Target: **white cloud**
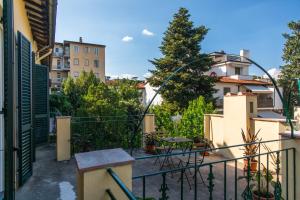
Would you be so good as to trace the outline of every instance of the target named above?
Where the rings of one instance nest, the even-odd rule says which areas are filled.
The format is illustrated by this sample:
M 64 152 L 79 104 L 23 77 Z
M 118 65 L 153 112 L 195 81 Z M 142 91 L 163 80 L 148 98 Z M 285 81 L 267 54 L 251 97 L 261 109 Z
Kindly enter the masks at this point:
M 133 37 L 126 35 L 128 36 L 123 37 L 122 40 L 124 42 L 131 42 L 133 39 Z
M 110 75 L 106 75 L 110 77 L 110 79 L 133 79 L 137 77 L 136 75 L 132 74 L 124 74 L 116 75 L 108 74 Z
M 152 76 L 152 73 L 148 72 L 143 75 L 144 78 L 148 78 Z
M 143 35 L 148 36 L 154 36 L 154 33 L 146 29 L 145 28 L 142 32 Z

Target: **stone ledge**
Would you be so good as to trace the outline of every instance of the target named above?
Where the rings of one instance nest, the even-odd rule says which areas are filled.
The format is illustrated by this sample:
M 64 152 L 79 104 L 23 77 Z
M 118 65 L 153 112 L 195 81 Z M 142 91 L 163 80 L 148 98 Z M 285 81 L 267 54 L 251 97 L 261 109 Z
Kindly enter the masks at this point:
M 117 149 L 111 149 L 95 151 L 88 152 L 75 154 L 75 157 L 77 165 L 79 172 L 83 172 L 110 167 L 112 167 L 129 164 L 133 162 L 134 162 L 134 158 L 130 156 L 127 152 L 120 148 L 115 148 Z
M 290 131 L 287 131 L 283 133 L 279 133 L 279 135 L 281 135 L 283 137 L 287 138 L 291 138 L 291 134 Z M 294 138 L 296 139 L 300 139 L 300 131 L 294 131 Z

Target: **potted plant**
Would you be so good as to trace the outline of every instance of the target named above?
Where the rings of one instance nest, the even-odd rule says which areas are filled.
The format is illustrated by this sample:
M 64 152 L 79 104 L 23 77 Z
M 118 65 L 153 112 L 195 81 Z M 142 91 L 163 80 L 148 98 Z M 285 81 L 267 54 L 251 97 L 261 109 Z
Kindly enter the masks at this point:
M 198 135 L 197 137 L 195 137 L 193 138 L 194 144 L 195 149 L 201 150 L 202 149 L 208 149 L 210 147 L 210 143 L 207 139 L 199 137 Z M 203 155 L 204 153 L 204 156 L 209 156 L 209 152 L 208 151 L 204 151 L 200 153 Z
M 145 145 L 145 149 L 146 153 L 151 153 L 151 154 L 155 153 L 155 151 L 156 137 L 155 133 L 146 133 L 145 136 L 145 141 L 144 139 Z
M 271 171 L 266 169 L 266 168 L 263 164 L 263 170 L 259 171 L 258 171 L 253 175 L 254 185 L 253 183 L 250 187 L 252 191 L 253 196 L 253 200 L 259 200 L 257 199 L 266 200 L 275 200 L 274 195 L 269 189 L 269 193 L 266 186 L 271 185 L 274 187 L 276 183 L 273 180 L 273 176 Z M 260 179 L 260 188 L 258 188 L 259 182 Z
M 202 138 L 199 136 L 197 136 L 193 138 L 195 148 L 196 147 L 205 147 L 206 145 L 206 141 Z
M 257 171 L 257 169 L 258 161 L 253 157 L 257 154 L 258 148 L 258 144 L 255 142 L 258 142 L 258 134 L 260 131 L 260 130 L 256 133 L 255 134 L 251 134 L 250 130 L 248 128 L 247 135 L 242 129 L 242 132 L 241 132 L 244 143 L 249 145 L 245 145 L 242 150 L 244 151 L 243 155 L 249 157 L 247 156 L 251 157 L 250 162 L 250 168 L 251 172 L 253 172 Z M 244 170 L 247 171 L 248 169 L 248 159 L 246 158 L 244 158 Z

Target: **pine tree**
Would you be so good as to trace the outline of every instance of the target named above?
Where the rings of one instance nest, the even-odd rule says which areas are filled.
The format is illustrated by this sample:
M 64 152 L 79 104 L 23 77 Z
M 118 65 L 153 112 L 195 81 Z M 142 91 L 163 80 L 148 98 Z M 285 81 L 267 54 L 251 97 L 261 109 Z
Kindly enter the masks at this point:
M 206 34 L 207 34 L 208 30 L 205 26 L 194 27 L 193 23 L 190 19 L 190 15 L 187 9 L 181 7 L 178 12 L 174 16 L 173 20 L 169 24 L 168 28 L 164 35 L 160 50 L 163 56 L 160 58 L 156 58 L 150 61 L 155 67 L 155 69 L 149 71 L 153 74 L 148 80 L 152 86 L 159 87 L 164 81 L 168 77 L 177 69 L 185 64 L 187 66 L 174 76 L 166 85 L 161 92 L 163 99 L 177 107 L 181 110 L 188 106 L 188 102 L 202 96 L 208 101 L 214 100 L 212 95 L 215 91 L 213 88 L 215 80 L 211 77 L 204 75 L 204 72 L 208 71 L 213 62 L 208 55 L 200 53 L 201 48 L 200 44 Z
M 293 80 L 294 81 L 300 78 L 300 20 L 296 22 L 295 21 L 291 21 L 288 25 L 288 26 L 291 31 L 291 33 L 284 33 L 283 36 L 286 40 L 285 45 L 283 51 L 283 55 L 282 57 L 285 62 L 285 64 L 282 68 L 280 79 L 280 84 L 284 89 L 284 99 L 288 99 L 289 88 Z M 293 108 L 293 106 L 298 104 L 299 106 L 300 100 L 299 93 L 296 86 L 298 84 L 295 84 L 291 97 L 290 108 Z

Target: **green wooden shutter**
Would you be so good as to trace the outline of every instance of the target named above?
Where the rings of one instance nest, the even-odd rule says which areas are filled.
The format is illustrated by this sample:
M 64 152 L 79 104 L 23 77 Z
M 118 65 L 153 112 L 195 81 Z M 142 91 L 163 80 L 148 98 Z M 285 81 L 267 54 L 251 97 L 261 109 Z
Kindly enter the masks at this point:
M 32 127 L 32 119 L 31 96 L 31 79 L 32 75 L 31 58 L 31 45 L 29 41 L 18 31 L 18 134 L 19 142 L 18 140 L 19 148 L 18 155 L 19 161 L 18 165 L 19 179 L 19 186 L 23 185 L 26 181 L 32 174 Z
M 33 124 L 34 142 L 35 144 L 39 144 L 44 143 L 48 141 L 49 125 L 49 107 L 48 103 L 49 85 L 49 80 L 48 76 L 49 76 L 48 68 L 47 66 L 39 65 L 33 65 L 33 115 L 34 113 L 33 120 Z

